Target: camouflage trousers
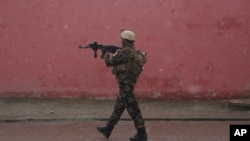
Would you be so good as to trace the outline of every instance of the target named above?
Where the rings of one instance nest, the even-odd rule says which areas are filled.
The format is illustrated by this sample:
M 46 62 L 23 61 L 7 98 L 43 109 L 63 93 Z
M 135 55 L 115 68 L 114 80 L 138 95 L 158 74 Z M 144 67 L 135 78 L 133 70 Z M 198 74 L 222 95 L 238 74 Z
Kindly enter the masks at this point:
M 139 106 L 136 100 L 135 96 L 133 92 L 134 90 L 134 86 L 133 84 L 123 83 L 120 82 L 119 85 L 120 90 L 120 94 L 117 98 L 112 115 L 108 121 L 108 124 L 115 126 L 119 120 L 126 108 L 131 118 L 133 119 L 135 127 L 138 129 L 139 128 L 144 127 L 144 120 L 141 113 Z

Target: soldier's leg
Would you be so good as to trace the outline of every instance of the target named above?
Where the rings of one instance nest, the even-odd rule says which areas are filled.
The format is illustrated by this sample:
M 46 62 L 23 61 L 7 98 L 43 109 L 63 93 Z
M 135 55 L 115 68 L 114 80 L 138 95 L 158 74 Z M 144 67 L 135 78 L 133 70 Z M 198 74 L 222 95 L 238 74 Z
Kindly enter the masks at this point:
M 132 119 L 133 119 L 134 123 L 134 124 L 137 129 L 140 128 L 144 127 L 144 120 L 141 113 L 138 103 L 135 98 L 134 94 L 133 94 L 128 97 L 127 110 Z
M 138 104 L 135 98 L 134 94 L 132 95 L 128 98 L 128 105 L 127 109 L 129 114 L 134 121 L 134 124 L 137 130 L 137 132 L 134 136 L 130 138 L 130 141 L 147 141 L 147 135 L 144 123 L 144 119 L 143 118 Z
M 107 125 L 103 127 L 97 127 L 98 130 L 107 138 L 109 138 L 114 127 L 116 125 L 125 109 L 125 107 L 122 101 L 121 100 L 120 96 L 119 95 L 116 101 L 116 103 L 114 107 L 114 110 L 109 120 L 108 121 Z
M 125 106 L 126 107 L 129 114 L 134 121 L 135 127 L 137 128 L 144 127 L 144 121 L 138 104 L 135 97 L 134 92 L 133 94 L 134 89 L 134 85 L 131 85 L 127 83 L 122 83 L 120 86 L 120 92 L 121 98 Z
M 116 125 L 125 109 L 125 106 L 120 96 L 118 96 L 114 107 L 114 110 L 109 120 L 108 119 L 108 124 L 114 126 Z
M 127 110 L 132 119 L 133 119 L 135 127 L 136 127 L 137 131 L 136 135 L 130 138 L 130 141 L 147 141 L 147 135 L 146 130 L 144 124 L 144 120 L 141 113 L 140 109 L 135 97 L 134 92 L 133 94 L 134 89 L 134 85 L 130 85 L 130 84 L 123 83 L 122 87 L 120 87 L 122 99 L 123 103 L 124 103 Z

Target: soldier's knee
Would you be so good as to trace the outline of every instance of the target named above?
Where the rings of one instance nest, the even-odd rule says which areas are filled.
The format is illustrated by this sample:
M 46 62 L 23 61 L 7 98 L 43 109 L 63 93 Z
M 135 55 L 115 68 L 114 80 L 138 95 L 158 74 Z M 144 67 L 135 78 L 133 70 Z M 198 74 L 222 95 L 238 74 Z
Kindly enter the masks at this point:
M 128 112 L 132 118 L 137 118 L 135 117 L 141 116 L 141 112 L 138 106 L 128 105 L 128 106 L 127 108 Z

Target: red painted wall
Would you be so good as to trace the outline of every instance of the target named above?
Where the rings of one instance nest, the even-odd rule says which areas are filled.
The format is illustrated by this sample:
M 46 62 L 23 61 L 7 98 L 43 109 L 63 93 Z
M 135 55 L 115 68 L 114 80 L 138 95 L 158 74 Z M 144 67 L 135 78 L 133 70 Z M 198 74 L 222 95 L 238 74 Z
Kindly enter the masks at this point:
M 244 94 L 250 90 L 250 0 L 146 0 L 142 1 L 132 0 L 38 0 L 0 0 L 0 97 L 12 96 L 17 97 L 23 96 L 40 97 L 78 97 L 113 98 L 118 92 L 115 77 L 111 75 L 111 68 L 107 68 L 102 60 L 93 58 L 93 50 L 81 50 L 77 48 L 79 44 L 85 45 L 93 41 L 97 41 L 104 44 L 120 44 L 119 32 L 121 28 L 126 28 L 134 31 L 137 36 L 136 46 L 140 49 L 148 52 L 148 62 L 135 90 L 140 98 L 230 98 Z

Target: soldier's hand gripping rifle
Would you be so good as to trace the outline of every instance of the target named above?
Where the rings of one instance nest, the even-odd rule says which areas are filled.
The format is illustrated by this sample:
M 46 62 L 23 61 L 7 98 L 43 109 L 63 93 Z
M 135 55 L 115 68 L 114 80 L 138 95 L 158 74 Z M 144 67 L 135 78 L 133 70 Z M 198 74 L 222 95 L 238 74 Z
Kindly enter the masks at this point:
M 104 56 L 106 52 L 108 52 L 115 53 L 117 49 L 121 49 L 121 48 L 114 45 L 106 45 L 98 44 L 97 42 L 93 42 L 86 46 L 79 45 L 80 50 L 81 49 L 83 48 L 85 49 L 89 48 L 93 49 L 94 53 L 94 57 L 97 58 L 97 52 L 99 48 L 102 52 L 101 58 L 103 59 Z

